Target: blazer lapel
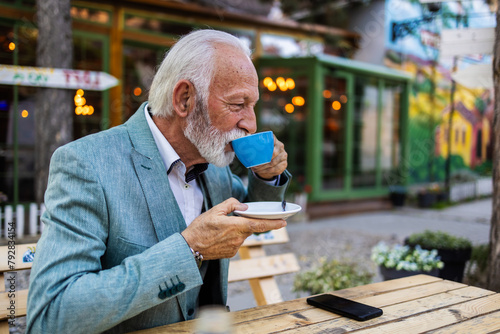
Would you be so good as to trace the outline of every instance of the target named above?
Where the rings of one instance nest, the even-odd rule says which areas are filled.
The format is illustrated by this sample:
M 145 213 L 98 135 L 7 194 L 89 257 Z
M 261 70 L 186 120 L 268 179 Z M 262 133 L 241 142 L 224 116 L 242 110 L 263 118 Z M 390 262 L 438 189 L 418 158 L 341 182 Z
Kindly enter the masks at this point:
M 174 233 L 180 232 L 186 228 L 186 224 L 170 187 L 166 170 L 153 137 L 146 120 L 144 113 L 144 103 L 135 114 L 126 123 L 133 148 L 131 154 L 132 159 L 136 173 L 144 193 L 156 234 L 159 241 L 163 240 Z
M 208 169 L 200 176 L 200 186 L 204 195 L 205 205 L 207 205 L 207 199 L 209 205 L 204 208 L 207 210 L 214 206 L 219 204 L 231 196 L 231 193 L 227 194 L 227 189 L 231 189 L 230 185 L 226 185 L 227 181 L 223 180 L 220 175 L 220 171 L 217 171 L 213 165 L 209 165 Z M 226 197 L 223 196 L 226 195 Z

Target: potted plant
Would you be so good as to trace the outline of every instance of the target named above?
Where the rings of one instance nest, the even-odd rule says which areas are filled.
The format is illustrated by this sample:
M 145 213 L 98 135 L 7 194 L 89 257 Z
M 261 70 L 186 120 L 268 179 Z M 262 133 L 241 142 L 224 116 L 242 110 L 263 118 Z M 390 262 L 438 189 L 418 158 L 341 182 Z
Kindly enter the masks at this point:
M 468 239 L 454 236 L 442 231 L 434 231 L 426 230 L 421 233 L 415 233 L 411 235 L 406 239 L 405 243 L 411 247 L 415 247 L 418 245 L 424 249 L 436 249 L 441 259 L 444 263 L 444 267 L 439 272 L 439 277 L 458 282 L 462 282 L 466 262 L 470 259 L 472 247 L 471 243 Z
M 310 294 L 316 294 L 325 293 L 331 291 L 343 289 L 371 283 L 373 275 L 372 273 L 358 269 L 357 265 L 352 263 L 342 262 L 335 260 L 328 261 L 324 258 L 320 258 L 318 266 L 308 271 L 303 272 L 296 275 L 294 281 L 293 291 L 297 292 L 302 291 L 307 292 Z
M 407 194 L 407 190 L 406 187 L 399 185 L 393 185 L 389 187 L 390 195 L 390 199 L 393 205 L 397 207 L 399 207 L 404 206 L 406 199 Z
M 439 269 L 443 267 L 443 263 L 440 259 L 436 250 L 425 250 L 418 246 L 412 248 L 407 245 L 402 245 L 398 244 L 390 246 L 383 242 L 379 242 L 372 250 L 371 258 L 379 267 L 381 275 L 387 280 L 399 278 L 419 274 L 426 274 L 434 276 L 438 275 Z
M 434 183 L 432 183 L 426 187 L 418 192 L 417 199 L 418 197 L 418 203 L 419 207 L 424 208 L 429 208 L 433 206 L 438 200 L 442 200 L 444 192 L 443 191 L 439 185 L 440 184 Z

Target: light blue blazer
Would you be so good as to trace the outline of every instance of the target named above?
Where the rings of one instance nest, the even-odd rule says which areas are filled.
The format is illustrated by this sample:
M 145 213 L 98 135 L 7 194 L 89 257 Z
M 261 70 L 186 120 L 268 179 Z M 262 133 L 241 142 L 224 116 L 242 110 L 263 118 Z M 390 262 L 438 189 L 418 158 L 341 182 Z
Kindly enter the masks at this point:
M 51 161 L 48 188 L 45 195 L 46 210 L 42 218 L 45 226 L 37 247 L 31 274 L 27 313 L 27 333 L 122 333 L 192 319 L 196 314 L 198 291 L 200 304 L 226 304 L 227 288 L 228 259 L 210 261 L 204 282 L 188 245 L 180 234 L 187 227 L 170 187 L 165 167 L 146 121 L 143 105 L 125 124 L 75 141 L 56 150 Z M 211 165 L 200 178 L 206 210 L 232 196 L 241 201 L 258 201 L 281 200 L 291 176 L 287 171 L 282 176 L 285 182 L 280 186 L 270 186 L 249 174 L 249 182 L 247 190 L 239 178 L 233 175 L 228 168 L 218 168 Z

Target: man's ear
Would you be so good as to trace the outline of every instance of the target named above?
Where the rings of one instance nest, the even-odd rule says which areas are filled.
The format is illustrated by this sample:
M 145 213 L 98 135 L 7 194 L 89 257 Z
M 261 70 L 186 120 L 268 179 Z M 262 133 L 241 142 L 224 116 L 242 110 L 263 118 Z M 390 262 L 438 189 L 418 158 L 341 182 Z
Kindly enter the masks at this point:
M 176 113 L 180 117 L 187 117 L 194 108 L 195 104 L 195 92 L 194 85 L 188 80 L 182 80 L 178 81 L 174 88 L 173 95 L 173 107 Z

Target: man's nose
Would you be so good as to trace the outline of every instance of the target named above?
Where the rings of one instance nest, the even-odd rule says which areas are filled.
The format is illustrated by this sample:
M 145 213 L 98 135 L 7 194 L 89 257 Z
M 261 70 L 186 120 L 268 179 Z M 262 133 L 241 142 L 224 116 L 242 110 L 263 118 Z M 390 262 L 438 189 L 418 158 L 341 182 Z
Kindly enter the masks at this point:
M 237 124 L 238 128 L 242 129 L 249 134 L 252 134 L 256 132 L 257 128 L 256 120 L 256 116 L 253 108 L 249 107 L 242 113 L 242 117 L 238 123 Z

